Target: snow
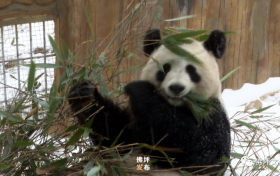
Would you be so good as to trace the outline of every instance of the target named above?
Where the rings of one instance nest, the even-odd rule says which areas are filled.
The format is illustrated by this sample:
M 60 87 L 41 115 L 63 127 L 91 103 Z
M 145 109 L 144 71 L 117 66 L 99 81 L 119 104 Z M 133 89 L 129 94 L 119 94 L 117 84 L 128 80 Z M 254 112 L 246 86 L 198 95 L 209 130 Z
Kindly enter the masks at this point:
M 257 99 L 261 96 L 267 93 L 272 92 L 278 90 L 280 90 L 280 78 L 278 77 L 273 77 L 275 78 L 270 78 L 264 83 L 257 85 L 246 83 L 244 84 L 242 88 L 238 90 L 226 89 L 223 91 L 222 96 L 224 100 L 226 107 L 234 107 L 239 106 L 243 104 Z
M 11 25 L 9 26 L 4 26 L 0 31 L 3 30 L 3 39 L 2 39 L 0 34 L 0 42 L 3 41 L 4 45 L 3 46 L 4 51 L 2 51 L 2 44 L 0 43 L 0 57 L 0 61 L 3 61 L 3 53 L 5 61 L 4 64 L 0 62 L 0 109 L 4 109 L 4 101 L 5 96 L 4 87 L 6 87 L 6 94 L 9 105 L 15 97 L 18 97 L 18 88 L 24 90 L 28 76 L 29 71 L 29 67 L 22 66 L 22 64 L 30 64 L 31 59 L 19 60 L 19 68 L 18 68 L 16 59 L 17 59 L 16 31 L 15 25 Z M 44 63 L 44 37 L 43 28 L 44 30 L 43 22 L 35 22 L 31 24 L 31 37 L 30 34 L 30 27 L 29 23 L 21 24 L 17 24 L 18 38 L 18 49 L 19 59 L 30 58 L 32 55 L 34 63 Z M 51 35 L 54 39 L 55 35 L 54 30 L 54 21 L 45 21 L 45 33 L 46 59 L 46 63 L 55 63 L 55 56 L 47 56 L 54 54 L 47 35 Z M 50 90 L 54 79 L 54 69 L 46 69 L 46 78 L 44 74 L 38 81 L 42 84 L 37 91 L 38 92 L 43 95 Z M 41 74 L 41 73 L 45 73 L 45 69 L 37 68 L 35 77 Z M 4 77 L 6 78 L 6 86 L 4 86 L 5 82 Z M 43 58 L 33 58 L 38 56 Z M 20 78 L 20 86 L 18 80 Z M 33 39 L 31 44 L 30 39 Z
M 240 159 L 232 158 L 231 165 L 234 169 L 236 167 L 235 171 L 237 175 L 256 175 L 263 176 L 271 174 L 272 170 L 265 166 L 258 163 L 257 161 L 268 162 L 270 157 L 275 157 L 269 161 L 269 165 L 276 167 L 280 162 L 280 155 L 276 153 L 280 147 L 280 109 L 279 105 L 280 95 L 279 91 L 280 89 L 280 80 L 279 76 L 274 78 L 269 78 L 265 83 L 257 85 L 249 84 L 248 83 L 244 84 L 242 88 L 238 90 L 225 89 L 222 94 L 229 117 L 232 129 L 231 131 L 232 143 L 232 152 L 243 154 L 244 157 L 247 157 L 262 168 L 262 170 L 252 170 L 253 168 L 248 161 L 242 163 Z M 244 112 L 245 106 L 256 100 L 260 100 L 262 103 L 262 108 L 272 105 L 274 106 L 260 113 L 254 114 L 250 114 L 257 109 L 252 109 L 247 112 Z M 244 122 L 249 123 L 259 128 L 261 130 L 253 130 L 245 126 L 238 125 L 235 120 L 240 120 Z M 270 92 L 269 96 L 261 100 L 260 97 Z M 225 175 L 229 176 L 229 175 L 233 174 L 228 170 Z M 279 172 L 275 172 L 271 175 L 279 175 Z M 251 116 L 256 116 L 261 118 L 251 118 Z M 247 147 L 250 142 L 251 146 Z M 280 164 L 278 167 L 280 171 Z

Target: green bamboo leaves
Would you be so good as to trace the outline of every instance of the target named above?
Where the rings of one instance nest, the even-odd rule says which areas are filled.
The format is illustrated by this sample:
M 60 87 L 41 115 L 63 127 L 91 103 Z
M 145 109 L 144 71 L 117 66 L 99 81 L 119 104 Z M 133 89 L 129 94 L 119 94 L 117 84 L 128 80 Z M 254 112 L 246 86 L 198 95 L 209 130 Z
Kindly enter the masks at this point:
M 34 84 L 35 76 L 35 67 L 36 69 L 34 62 L 32 61 L 30 65 L 29 73 L 28 80 L 28 85 L 27 90 L 30 91 L 32 90 Z
M 199 65 L 202 66 L 203 64 L 197 57 L 190 53 L 186 50 L 180 47 L 181 44 L 188 44 L 192 43 L 192 40 L 186 38 L 193 37 L 203 34 L 209 30 L 200 30 L 198 31 L 190 31 L 174 34 L 167 35 L 162 38 L 162 44 L 168 49 L 175 54 L 176 54 L 189 61 Z

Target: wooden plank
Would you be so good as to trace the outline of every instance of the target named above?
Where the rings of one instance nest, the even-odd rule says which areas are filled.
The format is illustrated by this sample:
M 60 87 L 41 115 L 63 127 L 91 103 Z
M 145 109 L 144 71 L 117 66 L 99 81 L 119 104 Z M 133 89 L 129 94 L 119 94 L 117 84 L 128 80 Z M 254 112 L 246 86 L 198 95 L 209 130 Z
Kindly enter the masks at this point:
M 219 15 L 218 24 L 218 29 L 222 31 L 229 31 L 230 29 L 231 10 L 231 6 L 230 1 L 220 1 Z M 231 48 L 230 44 L 229 46 L 230 37 L 234 37 L 231 35 L 226 35 L 227 41 L 227 47 L 223 57 L 222 58 L 217 60 L 218 65 L 220 74 L 219 73 L 220 78 L 221 78 L 227 74 L 225 70 L 226 62 L 232 57 L 229 55 L 229 51 Z M 225 83 L 221 85 L 225 85 Z M 222 87 L 223 89 L 223 86 Z
M 280 12 L 280 2 L 276 0 L 272 0 L 271 3 L 270 19 L 268 20 L 269 22 L 269 28 L 268 37 L 269 35 L 268 41 L 269 57 L 269 61 L 268 76 L 271 77 L 279 76 L 280 73 L 279 68 L 280 68 L 279 63 L 280 65 L 279 58 L 280 52 L 279 47 L 280 49 L 280 44 L 278 39 L 280 38 L 280 22 L 279 18 Z
M 251 23 L 251 27 L 253 42 L 253 53 L 252 60 L 251 75 L 250 82 L 253 83 L 260 83 L 266 80 L 262 77 L 267 77 L 267 71 L 266 73 L 267 67 L 267 58 L 265 57 L 266 39 L 266 23 L 269 6 L 269 1 L 262 1 L 258 0 L 254 5 L 252 14 Z
M 193 9 L 194 8 L 193 12 L 190 13 L 196 16 L 193 18 L 192 27 L 192 28 L 196 30 L 200 30 L 202 29 L 202 25 L 201 20 L 202 16 L 203 0 L 196 0 L 195 2 L 194 0 L 194 5 Z
M 248 12 L 248 1 L 250 0 L 246 0 L 244 8 L 242 12 L 242 18 L 240 34 L 240 39 L 239 52 L 237 56 L 236 56 L 239 61 L 239 65 L 238 65 L 240 68 L 237 73 L 238 74 L 238 78 L 237 85 L 234 89 L 238 89 L 242 87 L 245 81 L 245 67 L 247 58 L 246 57 L 246 49 L 248 46 L 248 35 L 249 31 L 248 30 L 249 25 L 248 21 L 249 17 Z M 235 34 L 230 34 L 233 35 Z
M 0 22 L 9 19 L 17 18 L 22 17 L 20 18 L 26 17 L 42 15 L 42 16 L 47 15 L 52 16 L 56 16 L 57 14 L 56 7 L 56 3 L 52 3 L 46 6 L 41 6 L 36 4 L 28 5 L 29 6 L 25 5 L 16 3 L 14 3 L 5 8 L 1 10 L 0 11 Z
M 225 63 L 225 67 L 224 74 L 225 75 L 234 69 L 234 60 L 232 59 L 236 51 L 235 41 L 236 35 L 229 35 L 227 36 L 228 42 L 228 48 L 227 52 L 228 54 L 224 63 Z M 231 11 L 230 16 L 229 30 L 232 31 L 236 31 L 237 29 L 236 27 L 238 11 L 238 4 L 239 0 L 233 0 L 232 2 L 231 0 L 230 13 Z M 228 79 L 224 81 L 223 86 L 223 88 L 227 88 L 232 86 L 233 80 L 232 76 L 231 78 L 230 76 Z
M 233 62 L 233 66 L 232 70 L 228 70 L 228 73 L 234 69 L 238 68 L 240 65 L 240 61 L 241 63 L 244 58 L 238 57 L 243 54 L 242 53 L 244 49 L 244 48 L 239 47 L 241 46 L 242 34 L 242 23 L 244 19 L 243 11 L 244 13 L 245 11 L 246 5 L 246 1 L 242 0 L 239 0 L 237 6 L 237 19 L 235 27 L 235 31 L 238 33 L 232 35 L 235 35 L 234 45 L 235 46 L 234 49 L 232 57 Z M 239 76 L 240 76 L 238 71 L 235 75 L 231 76 L 232 80 L 232 85 L 230 85 L 231 88 L 236 89 L 238 88 L 238 80 L 240 79 Z M 227 74 L 226 72 L 225 74 Z

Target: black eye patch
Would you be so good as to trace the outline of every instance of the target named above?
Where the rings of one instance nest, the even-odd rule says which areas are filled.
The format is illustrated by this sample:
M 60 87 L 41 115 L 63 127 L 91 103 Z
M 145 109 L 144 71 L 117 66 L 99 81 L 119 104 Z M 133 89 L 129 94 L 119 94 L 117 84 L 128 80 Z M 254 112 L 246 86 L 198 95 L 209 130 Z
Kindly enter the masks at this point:
M 196 68 L 194 66 L 190 65 L 189 65 L 187 66 L 186 67 L 186 71 L 190 76 L 192 81 L 196 83 L 198 83 L 201 79 L 200 75 L 198 75 L 197 71 L 196 73 Z
M 167 63 L 163 65 L 164 73 L 162 71 L 158 71 L 156 75 L 156 77 L 157 81 L 162 82 L 163 82 L 164 79 L 166 74 L 170 71 L 171 67 L 172 66 L 168 63 Z
M 171 65 L 168 63 L 167 63 L 163 65 L 163 68 L 166 75 L 170 70 L 171 68 Z
M 156 73 L 156 77 L 157 81 L 162 82 L 163 82 L 164 78 L 165 78 L 165 74 L 161 71 L 159 71 Z

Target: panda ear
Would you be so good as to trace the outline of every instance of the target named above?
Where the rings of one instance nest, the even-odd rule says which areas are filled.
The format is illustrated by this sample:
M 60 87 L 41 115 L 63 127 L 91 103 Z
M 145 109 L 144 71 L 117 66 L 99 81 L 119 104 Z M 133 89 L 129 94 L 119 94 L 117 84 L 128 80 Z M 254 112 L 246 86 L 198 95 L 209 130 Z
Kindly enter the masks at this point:
M 146 56 L 148 56 L 156 49 L 160 46 L 160 39 L 161 41 L 160 30 L 158 29 L 154 29 L 147 31 L 147 33 L 145 35 L 143 44 L 144 44 L 143 50 Z
M 212 31 L 207 41 L 204 42 L 204 46 L 208 51 L 212 51 L 213 55 L 217 58 L 221 58 L 223 55 L 225 51 L 226 47 L 226 40 L 225 36 L 222 31 L 217 30 L 213 30 L 215 31 Z

